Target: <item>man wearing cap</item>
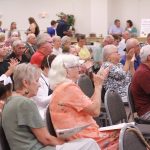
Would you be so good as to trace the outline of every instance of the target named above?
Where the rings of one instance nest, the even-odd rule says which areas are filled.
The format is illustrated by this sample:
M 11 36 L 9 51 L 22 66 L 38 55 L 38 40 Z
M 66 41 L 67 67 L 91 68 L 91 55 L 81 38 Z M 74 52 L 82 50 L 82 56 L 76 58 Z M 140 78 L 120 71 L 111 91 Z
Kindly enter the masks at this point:
M 145 45 L 147 46 L 142 47 L 141 52 L 140 50 L 141 63 L 137 70 L 136 71 L 133 77 L 133 79 L 131 85 L 131 90 L 133 94 L 134 101 L 136 110 L 138 114 L 141 118 L 146 120 L 150 120 L 150 45 Z

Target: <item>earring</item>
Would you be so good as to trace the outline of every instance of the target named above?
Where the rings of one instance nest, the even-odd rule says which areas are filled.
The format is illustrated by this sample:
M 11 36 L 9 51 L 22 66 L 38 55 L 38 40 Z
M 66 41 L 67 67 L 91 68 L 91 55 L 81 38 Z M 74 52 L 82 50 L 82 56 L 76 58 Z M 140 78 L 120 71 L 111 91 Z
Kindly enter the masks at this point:
M 29 94 L 29 92 L 27 88 L 25 91 L 25 95 Z

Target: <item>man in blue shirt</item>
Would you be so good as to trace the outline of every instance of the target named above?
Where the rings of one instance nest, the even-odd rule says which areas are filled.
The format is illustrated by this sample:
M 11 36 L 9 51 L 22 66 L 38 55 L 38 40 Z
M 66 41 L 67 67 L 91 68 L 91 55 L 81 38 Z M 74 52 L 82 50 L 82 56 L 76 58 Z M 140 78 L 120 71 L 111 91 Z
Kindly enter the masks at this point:
M 69 37 L 70 32 L 69 34 L 69 29 L 70 27 L 67 22 L 67 16 L 65 15 L 61 17 L 63 18 L 59 21 L 56 29 L 57 33 L 58 36 L 62 37 L 66 35 L 68 35 Z
M 132 49 L 134 49 L 134 52 L 135 54 L 133 58 L 135 71 L 137 68 L 138 68 L 141 62 L 140 55 L 139 57 L 140 49 L 140 45 L 138 40 L 133 38 L 129 39 L 128 39 L 126 43 L 126 53 L 127 53 Z M 122 57 L 120 62 L 124 65 L 125 65 L 126 59 L 126 55 L 122 56 Z
M 54 20 L 52 20 L 51 23 L 51 27 L 49 27 L 47 28 L 47 32 L 51 37 L 55 35 L 56 35 L 56 26 L 57 22 Z
M 111 26 L 108 33 L 112 35 L 120 35 L 121 36 L 123 32 L 123 28 L 119 25 L 122 25 L 120 24 L 120 20 L 118 19 L 117 19 L 114 21 L 114 25 Z

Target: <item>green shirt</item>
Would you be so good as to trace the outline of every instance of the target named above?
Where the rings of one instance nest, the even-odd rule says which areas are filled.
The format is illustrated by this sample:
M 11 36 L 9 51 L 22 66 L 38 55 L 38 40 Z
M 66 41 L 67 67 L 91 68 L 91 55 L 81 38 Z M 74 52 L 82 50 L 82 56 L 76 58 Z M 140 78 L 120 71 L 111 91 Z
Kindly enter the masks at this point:
M 11 150 L 55 150 L 55 147 L 48 146 L 46 147 L 39 142 L 31 131 L 31 128 L 40 128 L 45 127 L 45 125 L 41 118 L 36 105 L 33 101 L 25 97 L 21 96 L 11 96 L 13 97 L 9 97 L 4 107 L 2 114 L 2 126 L 4 130 L 6 137 L 10 146 Z

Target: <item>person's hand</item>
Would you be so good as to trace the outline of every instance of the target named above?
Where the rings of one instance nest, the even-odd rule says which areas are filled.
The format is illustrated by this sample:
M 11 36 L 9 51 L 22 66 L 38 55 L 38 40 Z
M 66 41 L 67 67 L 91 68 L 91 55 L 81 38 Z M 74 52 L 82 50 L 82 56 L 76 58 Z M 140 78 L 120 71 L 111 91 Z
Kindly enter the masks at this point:
M 13 58 L 11 60 L 10 58 L 9 66 L 9 70 L 13 72 L 15 68 L 19 63 L 17 59 Z
M 51 136 L 51 145 L 57 146 L 55 145 L 61 145 L 65 143 L 65 140 L 58 138 L 57 138 L 53 136 Z
M 128 53 L 126 55 L 126 59 L 127 61 L 131 61 L 131 60 L 133 57 L 135 53 L 134 50 L 134 48 L 130 49 Z
M 105 68 L 101 67 L 101 68 L 98 72 L 97 74 L 93 74 L 93 79 L 95 87 L 96 86 L 102 85 L 104 81 L 107 77 L 109 72 L 110 67 Z

